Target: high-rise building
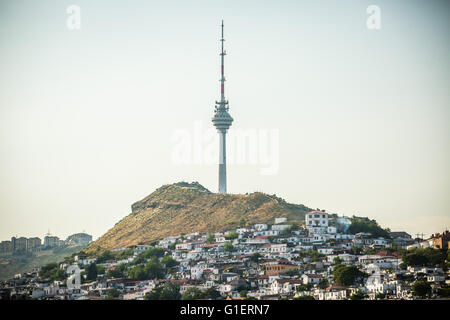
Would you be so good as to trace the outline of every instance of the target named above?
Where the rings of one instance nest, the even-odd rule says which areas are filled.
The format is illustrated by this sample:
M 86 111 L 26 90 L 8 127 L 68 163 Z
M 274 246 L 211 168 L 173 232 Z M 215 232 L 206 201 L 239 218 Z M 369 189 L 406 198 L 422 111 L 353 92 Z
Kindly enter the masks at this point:
M 12 253 L 13 252 L 12 243 L 11 241 L 4 241 L 0 242 L 0 255 L 8 255 Z
M 23 237 L 18 238 L 14 237 L 11 238 L 12 248 L 14 252 L 16 252 L 20 251 L 21 252 L 25 252 L 27 249 L 27 238 Z
M 219 134 L 219 140 L 220 138 L 219 147 L 219 193 L 227 193 L 226 168 L 226 134 L 233 121 L 233 119 L 228 112 L 229 109 L 227 100 L 225 100 L 224 89 L 225 78 L 224 75 L 224 56 L 227 54 L 224 50 L 224 25 L 222 19 L 222 25 L 221 52 L 220 54 L 221 58 L 221 97 L 220 101 L 216 101 L 216 104 L 214 112 L 214 116 L 212 119 L 213 124 L 216 128 Z
M 27 251 L 29 251 L 30 252 L 39 250 L 39 249 L 41 246 L 41 239 L 37 237 L 32 237 L 34 238 L 28 238 L 27 241 Z
M 47 235 L 44 238 L 44 247 L 56 247 L 60 246 L 60 241 L 58 237 L 57 236 L 53 236 Z

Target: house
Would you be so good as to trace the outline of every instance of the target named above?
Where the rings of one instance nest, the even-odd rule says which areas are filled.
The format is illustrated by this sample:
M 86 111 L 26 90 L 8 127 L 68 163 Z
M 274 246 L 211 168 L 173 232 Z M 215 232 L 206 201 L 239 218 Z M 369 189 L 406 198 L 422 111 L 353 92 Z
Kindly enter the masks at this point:
M 255 224 L 254 227 L 255 230 L 258 231 L 263 231 L 268 230 L 268 225 L 266 224 Z
M 258 231 L 254 232 L 254 235 L 257 236 L 278 236 L 280 233 L 280 231 L 276 230 L 264 230 L 262 231 Z
M 294 291 L 295 291 L 296 287 L 300 286 L 303 282 L 299 279 L 275 279 L 271 284 L 270 286 L 272 294 L 290 293 Z
M 229 293 L 233 290 L 236 289 L 229 283 L 222 283 L 224 284 L 219 284 L 217 287 L 217 291 L 223 296 L 224 296 Z
M 247 239 L 247 244 L 262 244 L 269 243 L 269 241 L 268 236 L 255 236 L 257 237 Z
M 373 239 L 372 246 L 375 247 L 383 247 L 387 246 L 388 242 L 387 240 L 381 237 L 377 239 Z
M 324 290 L 320 290 L 318 294 L 318 299 L 321 300 L 343 300 L 347 299 L 348 295 L 348 290 L 346 286 L 335 285 L 331 285 Z
M 427 278 L 427 282 L 437 283 L 441 283 L 445 282 L 445 276 L 443 275 L 434 274 L 432 275 L 428 275 Z
M 226 239 L 225 236 L 221 235 L 215 237 L 215 242 L 218 243 L 224 243 Z
M 185 242 L 177 244 L 175 246 L 176 251 L 177 250 L 191 250 L 192 248 L 192 243 L 188 242 Z
M 259 288 L 263 287 L 268 286 L 270 282 L 269 281 L 269 276 L 267 275 L 259 275 L 257 279 L 257 283 Z
M 333 226 L 328 226 L 327 231 L 328 234 L 336 234 L 337 232 L 337 228 Z
M 290 227 L 290 225 L 282 224 L 278 224 L 276 225 L 272 225 L 271 230 L 280 232 L 285 230 L 286 229 Z
M 270 247 L 270 252 L 273 253 L 286 253 L 287 251 L 287 244 L 271 244 Z
M 279 224 L 287 221 L 287 218 L 285 217 L 281 217 L 279 218 L 275 218 L 275 224 Z
M 317 251 L 322 254 L 326 255 L 330 255 L 334 253 L 342 252 L 346 249 L 340 246 L 329 246 L 327 247 L 318 248 Z
M 271 276 L 277 276 L 281 274 L 283 274 L 291 270 L 299 270 L 299 266 L 294 264 L 289 261 L 284 259 L 279 259 L 281 260 L 267 262 L 262 265 L 264 269 L 266 275 Z
M 176 243 L 178 237 L 170 236 L 171 237 L 167 237 L 159 241 L 159 246 L 163 247 L 164 248 L 168 248 L 172 243 Z
M 223 272 L 220 277 L 224 282 L 231 282 L 231 281 L 239 278 L 239 274 L 231 272 Z
M 450 232 L 447 230 L 441 234 L 437 233 L 432 235 L 429 240 L 430 240 L 431 244 L 430 242 L 431 247 L 435 248 L 436 249 L 448 249 L 448 245 L 450 241 Z
M 326 233 L 328 226 L 328 215 L 326 212 L 322 211 L 311 211 L 305 215 L 305 221 L 306 227 L 308 230 L 310 234 L 317 234 Z
M 390 236 L 394 239 L 410 239 L 412 238 L 411 235 L 403 231 L 399 231 L 395 232 L 390 232 Z
M 335 258 L 338 258 L 343 261 L 344 264 L 350 264 L 358 259 L 357 258 L 355 255 L 344 253 L 342 254 L 332 254 L 327 256 L 327 261 L 331 263 L 333 263 Z
M 139 290 L 134 290 L 127 292 L 122 295 L 122 299 L 125 300 L 143 300 L 146 292 L 148 292 L 147 290 L 143 289 L 137 289 Z
M 323 275 L 319 274 L 303 274 L 301 277 L 303 283 L 306 284 L 317 284 L 319 283 L 322 278 L 323 280 Z

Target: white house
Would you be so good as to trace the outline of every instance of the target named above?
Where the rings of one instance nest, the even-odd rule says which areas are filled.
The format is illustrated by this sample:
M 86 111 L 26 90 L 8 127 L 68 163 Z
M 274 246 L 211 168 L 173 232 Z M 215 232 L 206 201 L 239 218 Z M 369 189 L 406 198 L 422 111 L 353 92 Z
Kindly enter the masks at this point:
M 221 243 L 225 242 L 226 238 L 222 235 L 217 236 L 215 238 L 215 242 L 217 243 Z
M 331 288 L 326 290 L 321 290 L 318 294 L 319 301 L 320 300 L 345 300 L 347 297 L 347 290 L 343 287 L 337 286 L 335 286 Z
M 266 224 L 255 224 L 254 227 L 255 230 L 258 231 L 263 231 L 268 229 L 268 225 Z
M 191 250 L 192 248 L 192 243 L 189 242 L 186 242 L 182 243 L 176 244 L 175 248 L 178 250 Z
M 275 218 L 275 224 L 279 224 L 287 221 L 287 218 L 285 217 L 281 217 L 279 218 Z
M 305 222 L 307 230 L 308 228 L 309 233 L 315 234 L 316 233 L 320 234 L 321 233 L 326 233 L 326 232 L 328 228 L 328 215 L 326 212 L 320 211 L 312 211 L 308 213 L 307 213 L 305 217 Z
M 277 230 L 264 230 L 262 231 L 258 231 L 253 234 L 256 236 L 278 236 L 280 232 Z
M 337 232 L 337 228 L 333 226 L 328 226 L 327 231 L 328 234 L 336 234 Z
M 271 244 L 270 248 L 270 252 L 273 253 L 286 253 L 287 251 L 287 244 Z
M 280 279 L 276 279 L 271 283 L 270 288 L 271 294 L 289 293 L 295 290 L 297 286 L 299 286 L 302 284 L 300 279 L 284 279 L 278 278 Z
M 164 248 L 168 248 L 170 244 L 175 243 L 177 239 L 177 237 L 171 236 L 169 237 L 167 237 L 159 241 L 159 245 Z
M 303 274 L 301 277 L 303 283 L 306 284 L 318 284 L 323 277 L 322 275 L 318 274 Z
M 290 225 L 282 224 L 278 224 L 276 225 L 272 225 L 271 230 L 280 231 L 282 231 L 290 227 Z
M 247 239 L 247 244 L 262 244 L 269 243 L 268 236 L 258 236 L 254 238 L 251 238 Z

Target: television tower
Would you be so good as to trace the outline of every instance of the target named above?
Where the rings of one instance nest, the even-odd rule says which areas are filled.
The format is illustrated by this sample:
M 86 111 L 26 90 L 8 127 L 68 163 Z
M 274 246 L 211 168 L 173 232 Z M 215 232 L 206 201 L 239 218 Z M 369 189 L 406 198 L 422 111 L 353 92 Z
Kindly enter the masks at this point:
M 233 119 L 228 112 L 229 109 L 227 100 L 225 100 L 224 91 L 224 85 L 225 81 L 224 72 L 224 56 L 227 54 L 224 50 L 224 25 L 222 19 L 222 28 L 221 49 L 221 80 L 220 78 L 221 86 L 221 97 L 220 101 L 216 101 L 214 113 L 212 120 L 213 124 L 216 128 L 219 134 L 219 140 L 220 138 L 219 147 L 219 193 L 227 193 L 226 172 L 226 135 L 228 128 L 232 125 Z

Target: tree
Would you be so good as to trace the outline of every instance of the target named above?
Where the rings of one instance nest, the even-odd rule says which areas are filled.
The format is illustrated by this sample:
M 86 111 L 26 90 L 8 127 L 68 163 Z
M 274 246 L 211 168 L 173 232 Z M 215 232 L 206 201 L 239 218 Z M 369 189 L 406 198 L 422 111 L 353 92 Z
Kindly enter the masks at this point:
M 212 287 L 210 288 L 208 288 L 204 293 L 204 298 L 207 299 L 212 299 L 214 300 L 222 296 L 220 294 L 216 289 L 217 288 Z
M 41 268 L 39 275 L 42 279 L 47 279 L 53 281 L 57 280 L 61 281 L 67 278 L 67 276 L 65 270 L 61 269 L 58 265 L 57 263 L 49 263 Z
M 154 247 L 149 249 L 144 252 L 146 257 L 150 258 L 153 257 L 157 257 L 159 258 L 164 256 L 165 250 L 161 247 Z
M 343 260 L 341 258 L 337 257 L 336 256 L 333 260 L 333 261 L 335 265 L 342 264 Z
M 306 284 L 303 284 L 296 287 L 296 291 L 298 292 L 309 291 L 312 289 L 313 285 L 310 283 Z
M 114 288 L 113 288 L 109 290 L 108 293 L 107 297 L 110 299 L 119 297 L 120 293 L 118 289 Z
M 92 263 L 88 266 L 87 275 L 86 279 L 89 280 L 96 280 L 97 278 L 97 267 L 96 263 Z
M 440 250 L 431 248 L 427 248 L 423 249 L 414 249 L 407 252 L 402 256 L 402 262 L 407 266 L 432 267 L 436 267 L 436 266 L 445 264 L 446 255 L 445 251 Z
M 248 290 L 244 289 L 245 290 L 241 290 L 240 293 L 240 297 L 245 298 L 247 298 Z
M 366 275 L 355 266 L 347 266 L 339 264 L 335 266 L 333 272 L 333 277 L 336 284 L 347 286 L 353 285 L 358 279 L 362 278 Z
M 256 252 L 252 254 L 250 258 L 250 261 L 257 263 L 258 263 L 260 258 L 261 258 L 261 254 L 257 252 Z
M 196 287 L 189 287 L 184 293 L 182 297 L 182 300 L 193 300 L 202 299 L 204 296 L 203 292 L 199 289 Z
M 146 293 L 144 297 L 144 299 L 149 300 L 180 300 L 181 298 L 180 289 L 180 285 L 172 282 L 169 283 L 165 285 L 156 287 L 151 291 Z
M 119 254 L 117 258 L 120 260 L 123 260 L 128 258 L 132 256 L 134 253 L 133 249 L 129 248 L 131 249 L 127 249 L 123 251 Z
M 318 286 L 320 289 L 324 289 L 328 287 L 329 285 L 329 281 L 327 279 L 323 278 L 319 281 Z
M 39 272 L 39 276 L 44 279 L 51 279 L 54 274 L 55 271 L 58 267 L 57 263 L 51 263 L 44 265 Z
M 422 281 L 416 281 L 418 282 L 414 283 L 412 290 L 413 295 L 421 298 L 425 298 L 431 294 L 431 287 L 429 283 Z
M 363 300 L 368 297 L 365 293 L 360 290 L 357 290 L 356 292 L 351 295 L 349 299 L 352 300 Z
M 164 256 L 165 251 L 163 248 L 159 247 L 154 247 L 148 249 L 143 252 L 140 253 L 132 263 L 132 264 L 136 265 L 140 264 L 145 263 L 150 259 L 155 258 L 159 258 Z
M 355 255 L 360 255 L 362 251 L 362 247 L 358 246 L 352 246 L 351 249 L 351 253 Z
M 144 297 L 144 299 L 149 300 L 159 300 L 160 298 L 161 293 L 163 288 L 162 286 L 160 286 L 153 288 L 152 291 L 146 293 Z
M 178 262 L 170 256 L 168 255 L 166 256 L 164 256 L 161 260 L 161 264 L 165 265 L 165 267 L 166 269 L 176 267 L 174 266 L 178 265 Z
M 96 262 L 100 264 L 106 262 L 106 261 L 114 259 L 114 256 L 111 251 L 107 250 L 106 250 L 97 258 Z
M 143 265 L 137 265 L 128 271 L 128 275 L 131 279 L 140 280 L 147 280 L 149 279 L 148 274 L 145 269 Z
M 239 236 L 239 235 L 236 231 L 232 231 L 234 232 L 231 232 L 226 235 L 226 239 L 229 240 L 233 240 L 238 238 Z
M 214 243 L 215 241 L 215 239 L 214 234 L 209 234 L 206 240 L 207 243 L 210 244 Z
M 120 269 L 111 269 L 106 272 L 106 277 L 109 278 L 123 278 L 124 274 L 123 273 Z
M 375 294 L 375 298 L 376 300 L 380 300 L 385 299 L 386 295 L 383 293 L 379 293 L 381 292 Z
M 230 252 L 234 251 L 234 248 L 232 244 L 228 242 L 226 243 L 225 243 L 224 247 L 225 251 Z
M 354 234 L 362 232 L 369 233 L 373 235 L 371 236 L 377 237 L 381 237 L 385 238 L 390 239 L 390 234 L 388 233 L 390 232 L 385 229 L 381 228 L 375 220 L 370 220 L 366 218 L 353 218 L 351 224 L 348 229 L 347 232 L 351 234 Z
M 144 270 L 148 279 L 163 278 L 164 276 L 164 270 L 161 264 L 157 258 L 155 257 L 150 260 L 146 265 Z
M 450 297 L 450 288 L 439 288 L 437 291 L 438 296 L 447 298 Z
M 180 300 L 181 298 L 180 289 L 180 285 L 172 282 L 171 282 L 164 286 L 164 287 L 161 292 L 160 296 L 160 300 Z
M 105 274 L 105 270 L 106 271 L 104 266 L 100 265 L 97 265 L 97 275 L 98 275 L 102 274 L 101 275 Z

